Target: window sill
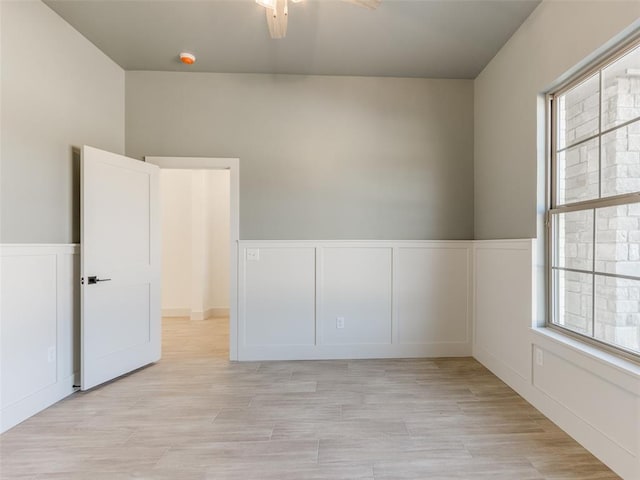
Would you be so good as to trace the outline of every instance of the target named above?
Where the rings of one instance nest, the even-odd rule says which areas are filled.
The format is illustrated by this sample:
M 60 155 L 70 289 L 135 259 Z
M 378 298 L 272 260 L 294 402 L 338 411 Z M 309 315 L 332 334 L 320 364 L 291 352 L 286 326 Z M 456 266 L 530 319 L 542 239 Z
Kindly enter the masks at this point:
M 548 327 L 532 327 L 531 330 L 534 334 L 555 344 L 564 347 L 580 355 L 588 358 L 602 365 L 616 370 L 631 377 L 636 380 L 640 381 L 640 364 L 615 355 L 564 334 Z

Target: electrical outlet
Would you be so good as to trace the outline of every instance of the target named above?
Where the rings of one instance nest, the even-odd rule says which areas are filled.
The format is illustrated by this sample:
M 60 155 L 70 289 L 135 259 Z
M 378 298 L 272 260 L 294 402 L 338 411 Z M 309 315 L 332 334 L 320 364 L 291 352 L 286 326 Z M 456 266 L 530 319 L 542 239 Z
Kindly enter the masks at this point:
M 51 346 L 48 348 L 47 357 L 48 363 L 52 363 L 55 361 L 56 357 L 56 348 L 55 346 Z
M 537 348 L 536 351 L 536 362 L 538 366 L 543 366 L 543 360 L 544 362 L 543 356 L 543 352 L 541 349 Z
M 337 317 L 336 320 L 336 328 L 339 329 L 343 329 L 345 326 L 345 321 L 344 317 Z
M 249 261 L 259 261 L 260 257 L 260 250 L 255 248 L 251 249 L 247 249 L 246 252 L 246 260 Z

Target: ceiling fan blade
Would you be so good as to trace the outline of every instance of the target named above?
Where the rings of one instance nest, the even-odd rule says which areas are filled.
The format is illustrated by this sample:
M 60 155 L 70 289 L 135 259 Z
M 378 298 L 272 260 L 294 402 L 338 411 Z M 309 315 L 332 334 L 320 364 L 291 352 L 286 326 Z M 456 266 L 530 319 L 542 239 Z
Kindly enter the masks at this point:
M 368 8 L 372 10 L 376 9 L 381 4 L 382 0 L 342 0 L 349 3 L 363 7 Z
M 272 39 L 281 39 L 285 37 L 287 32 L 288 18 L 288 0 L 256 0 L 257 3 L 265 7 L 266 19 L 270 35 Z M 348 3 L 374 10 L 381 4 L 382 0 L 342 0 Z M 298 3 L 304 0 L 290 0 L 294 3 Z
M 272 39 L 280 39 L 286 36 L 288 20 L 288 9 L 287 0 L 276 0 L 274 9 L 266 8 L 266 19 L 270 35 Z

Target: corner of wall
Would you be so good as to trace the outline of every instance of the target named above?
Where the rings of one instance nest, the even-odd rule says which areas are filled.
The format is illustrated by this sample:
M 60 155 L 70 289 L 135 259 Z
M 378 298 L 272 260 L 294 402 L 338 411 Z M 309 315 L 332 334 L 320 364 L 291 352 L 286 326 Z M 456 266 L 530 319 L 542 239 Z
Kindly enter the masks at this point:
M 474 325 L 476 332 L 473 349 L 473 356 L 534 406 L 622 477 L 629 480 L 640 478 L 640 438 L 637 427 L 640 423 L 640 369 L 636 368 L 637 373 L 622 372 L 617 364 L 586 351 L 578 342 L 570 342 L 565 337 L 534 329 L 539 317 L 536 313 L 536 306 L 539 266 L 537 261 L 535 241 L 477 241 L 475 265 Z M 603 415 L 602 405 L 616 405 Z

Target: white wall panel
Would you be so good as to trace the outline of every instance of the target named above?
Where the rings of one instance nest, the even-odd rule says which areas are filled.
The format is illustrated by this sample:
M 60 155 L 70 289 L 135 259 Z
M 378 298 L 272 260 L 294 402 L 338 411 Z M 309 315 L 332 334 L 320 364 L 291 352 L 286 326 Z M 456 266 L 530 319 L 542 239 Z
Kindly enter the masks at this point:
M 508 369 L 526 381 L 530 376 L 530 350 L 522 348 L 522 343 L 526 343 L 532 323 L 532 310 L 533 268 L 531 240 L 519 243 L 480 242 L 476 244 L 475 255 L 475 270 L 476 274 L 475 293 L 475 326 L 476 338 L 475 347 L 491 354 Z
M 638 452 L 638 431 L 640 427 L 640 421 L 636 407 L 639 392 L 632 393 L 606 379 L 593 374 L 584 368 L 546 350 L 540 348 L 542 356 L 542 366 L 533 360 L 533 385 L 554 400 L 629 452 Z M 627 414 L 617 414 L 623 411 Z
M 640 366 L 547 328 L 536 328 L 536 295 L 534 278 L 539 273 L 534 261 L 535 242 L 531 240 L 475 241 L 475 279 L 474 323 L 475 333 L 473 352 L 475 357 L 544 414 L 625 479 L 640 479 Z
M 249 346 L 313 345 L 315 341 L 315 249 L 304 248 L 254 248 L 259 258 L 243 262 L 245 272 L 241 272 L 240 307 L 240 341 Z M 246 251 L 241 251 L 242 258 L 246 258 Z
M 0 289 L 1 305 L 0 330 L 2 334 L 2 344 L 0 369 L 1 387 L 0 408 L 0 433 L 8 429 L 73 392 L 74 377 L 79 368 L 79 300 L 77 287 L 79 280 L 79 258 L 77 247 L 72 245 L 1 245 L 1 285 Z
M 528 240 L 472 242 L 296 241 L 240 241 L 239 354 L 240 360 L 336 358 L 415 357 L 469 355 L 472 348 L 462 337 L 471 305 L 475 311 L 473 355 L 520 394 L 624 478 L 640 479 L 640 367 L 546 329 L 534 329 L 534 241 Z M 78 274 L 79 258 L 76 245 L 3 245 L 2 250 L 2 365 L 1 428 L 2 432 L 71 393 L 75 374 L 79 370 Z M 350 318 L 363 319 L 374 318 L 392 332 L 391 343 L 366 343 L 368 325 L 365 320 L 349 333 L 349 341 L 321 344 L 322 323 L 314 320 L 327 317 L 327 326 L 335 327 L 337 312 L 345 312 L 345 331 L 349 328 Z M 47 357 L 53 339 L 57 356 L 52 364 Z M 469 278 L 473 277 L 473 303 L 468 304 Z M 259 259 L 246 261 L 247 250 L 257 251 Z M 543 351 L 542 364 L 536 363 L 536 349 Z
M 56 366 L 55 359 L 57 326 L 56 275 L 56 254 L 2 257 L 2 271 L 3 279 L 1 296 L 2 300 L 2 394 L 2 408 L 11 405 L 56 382 Z
M 428 343 L 469 342 L 470 330 L 469 285 L 469 250 L 466 246 L 455 248 L 398 248 L 394 273 L 397 306 L 398 342 L 403 344 Z
M 322 344 L 391 344 L 392 264 L 392 248 L 324 248 L 322 255 L 321 280 L 322 300 L 320 305 L 321 339 Z M 337 317 L 344 318 L 344 328 L 337 328 Z
M 458 356 L 471 354 L 470 321 L 470 261 L 472 242 L 462 241 L 240 241 L 240 267 L 241 327 L 244 333 L 240 338 L 239 351 L 241 360 L 420 357 L 425 356 Z M 247 251 L 259 251 L 259 260 L 247 260 Z M 337 317 L 344 318 L 344 328 L 337 328 Z M 404 342 L 398 336 L 398 331 L 404 332 Z

